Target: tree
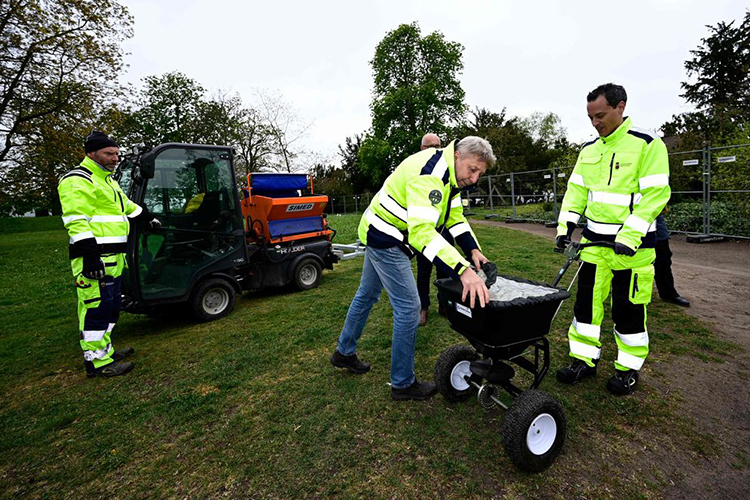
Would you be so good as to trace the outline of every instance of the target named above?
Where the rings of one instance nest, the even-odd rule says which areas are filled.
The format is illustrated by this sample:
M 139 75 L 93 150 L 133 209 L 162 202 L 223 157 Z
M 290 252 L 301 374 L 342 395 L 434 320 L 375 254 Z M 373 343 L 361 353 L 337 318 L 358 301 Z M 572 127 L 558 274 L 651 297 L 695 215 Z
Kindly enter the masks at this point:
M 57 215 L 61 213 L 59 199 L 57 195 L 57 186 L 61 176 L 81 161 L 84 155 L 83 140 L 92 129 L 113 130 L 123 117 L 117 106 L 113 103 L 106 104 L 89 101 L 81 101 L 77 113 L 56 113 L 49 115 L 37 125 L 36 130 L 25 139 L 23 146 L 14 153 L 14 168 L 0 169 L 0 185 L 5 193 L 0 202 L 0 211 L 2 215 L 18 214 L 33 210 L 39 215 Z
M 259 111 L 253 108 L 248 108 L 243 111 L 240 124 L 239 137 L 238 141 L 235 146 L 237 154 L 237 172 L 243 171 L 245 175 L 254 172 L 270 168 L 271 161 L 274 151 L 272 145 L 272 137 L 268 127 Z
M 199 111 L 205 91 L 199 83 L 183 74 L 175 71 L 158 76 L 148 76 L 143 79 L 144 85 L 137 100 L 135 110 L 119 132 L 126 143 L 143 143 L 155 145 L 167 142 L 196 142 L 200 123 Z
M 744 129 L 744 141 L 748 138 L 750 118 L 750 11 L 747 11 L 741 25 L 735 27 L 735 21 L 728 23 L 720 22 L 715 26 L 707 26 L 710 35 L 702 39 L 697 49 L 691 51 L 693 58 L 685 62 L 685 66 L 688 78 L 694 77 L 694 82 L 682 82 L 681 87 L 685 92 L 680 96 L 697 107 L 696 111 L 673 116 L 672 121 L 666 123 L 661 127 L 665 134 L 672 135 L 682 134 L 691 147 L 700 146 L 703 141 L 721 142 L 737 135 L 738 129 Z
M 91 130 L 116 123 L 121 118 L 111 104 L 122 97 L 122 89 L 113 82 L 122 69 L 122 53 L 119 43 L 132 35 L 132 19 L 126 8 L 111 0 L 95 2 L 82 0 L 11 0 L 0 2 L 0 208 L 2 214 L 21 213 L 33 209 L 60 213 L 56 187 L 60 175 L 80 161 L 83 155 L 82 141 Z
M 276 170 L 291 172 L 299 168 L 298 160 L 304 153 L 300 143 L 313 123 L 303 123 L 289 104 L 285 102 L 280 94 L 262 91 L 257 94 L 259 101 L 259 112 L 265 125 L 272 151 L 276 159 L 269 165 Z
M 561 124 L 559 116 L 551 112 L 547 113 L 535 112 L 528 117 L 520 120 L 520 124 L 532 138 L 536 142 L 548 147 L 566 138 L 566 130 Z
M 70 117 L 80 102 L 87 102 L 87 97 L 110 92 L 111 84 L 122 68 L 122 52 L 119 42 L 132 36 L 132 18 L 125 7 L 113 0 L 10 0 L 0 3 L 0 134 L 2 141 L 0 148 L 0 162 L 5 161 L 14 149 L 23 146 L 25 141 L 39 131 L 40 124 L 55 112 Z
M 196 109 L 195 122 L 192 128 L 192 139 L 193 143 L 224 145 L 235 145 L 239 143 L 242 137 L 244 116 L 247 110 L 243 109 L 243 103 L 238 93 L 231 95 L 224 91 L 218 90 L 208 101 L 199 101 Z
M 367 134 L 358 152 L 358 157 L 360 161 L 360 170 L 362 174 L 369 179 L 370 186 L 375 190 L 379 189 L 391 171 L 390 165 L 391 165 L 393 156 L 390 144 L 386 141 L 378 138 Z
M 359 152 L 363 144 L 364 134 L 356 134 L 353 136 L 347 137 L 343 146 L 339 144 L 339 155 L 341 158 L 341 167 L 345 173 L 346 182 L 351 185 L 354 193 L 361 193 L 378 189 L 379 185 L 372 185 L 369 177 L 364 174 L 361 167 L 361 161 L 359 157 Z
M 743 22 L 734 28 L 735 20 L 729 23 L 719 22 L 716 27 L 707 26 L 712 35 L 701 40 L 702 44 L 695 50 L 690 51 L 694 57 L 684 63 L 688 77 L 697 76 L 694 83 L 683 82 L 681 86 L 686 92 L 680 95 L 703 111 L 738 109 L 744 111 L 750 110 L 750 11 L 748 11 Z
M 558 116 L 553 113 L 534 113 L 529 118 L 507 117 L 505 108 L 499 113 L 482 108 L 477 108 L 470 112 L 469 120 L 454 130 L 455 137 L 463 137 L 467 135 L 475 135 L 486 138 L 490 143 L 498 159 L 490 174 L 497 174 L 549 168 L 568 153 L 570 146 Z
M 465 94 L 457 78 L 464 66 L 461 60 L 463 48 L 459 43 L 447 41 L 441 32 L 435 32 L 423 37 L 417 23 L 401 25 L 396 29 L 387 33 L 377 46 L 374 57 L 370 62 L 373 69 L 374 83 L 371 107 L 372 117 L 372 141 L 367 137 L 362 146 L 368 154 L 360 157 L 364 169 L 372 173 L 380 169 L 387 175 L 400 161 L 419 150 L 421 136 L 430 131 L 445 136 L 451 125 L 460 121 L 465 111 L 464 98 Z M 386 161 L 380 165 L 366 164 L 369 160 Z M 387 148 L 389 152 L 385 159 L 381 155 Z M 386 178 L 381 174 L 376 174 L 378 178 Z

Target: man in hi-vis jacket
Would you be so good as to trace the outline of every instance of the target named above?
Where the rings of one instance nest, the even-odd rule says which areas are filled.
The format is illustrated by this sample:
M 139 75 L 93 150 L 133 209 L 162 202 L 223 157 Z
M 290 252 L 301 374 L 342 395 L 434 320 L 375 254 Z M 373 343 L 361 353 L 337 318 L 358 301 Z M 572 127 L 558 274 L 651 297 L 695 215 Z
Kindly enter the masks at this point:
M 471 263 L 440 235 L 439 231 L 445 226 L 477 269 L 487 260 L 463 214 L 459 189 L 475 184 L 495 159 L 490 144 L 483 138 L 469 136 L 442 149 L 428 148 L 405 159 L 386 180 L 363 215 L 358 229 L 360 241 L 367 246 L 360 285 L 351 304 L 335 351 L 330 359 L 333 365 L 357 373 L 369 372 L 370 366 L 356 356 L 357 345 L 371 309 L 385 288 L 393 308 L 393 331 L 390 374 L 391 396 L 394 400 L 420 400 L 429 398 L 436 393 L 435 383 L 417 381 L 414 372 L 414 355 L 421 305 L 410 262 L 411 249 L 415 250 L 447 274 L 459 278 L 463 285 L 463 298 L 469 297 L 471 308 L 477 302 L 483 307 L 489 300 L 489 293 L 484 282 L 470 267 Z
M 562 383 L 574 384 L 587 377 L 595 375 L 601 351 L 600 331 L 603 318 L 603 303 L 611 292 L 614 335 L 618 350 L 614 374 L 607 383 L 608 391 L 618 395 L 630 394 L 635 390 L 640 370 L 649 351 L 649 339 L 646 325 L 647 307 L 651 300 L 654 272 L 656 233 L 655 220 L 670 198 L 668 155 L 664 142 L 655 134 L 633 127 L 630 118 L 623 117 L 627 96 L 624 87 L 610 83 L 598 87 L 587 95 L 587 114 L 600 137 L 583 145 L 567 187 L 558 221 L 557 246 L 563 249 L 569 242 L 573 231 L 581 216 L 587 218 L 581 241 L 606 241 L 614 243 L 614 248 L 598 246 L 584 248 L 581 253 L 581 266 L 573 320 L 568 332 L 570 355 L 574 359 L 569 367 L 558 370 L 557 377 Z
M 61 178 L 58 188 L 62 209 L 62 218 L 69 235 L 69 254 L 78 300 L 78 318 L 81 346 L 84 356 L 84 363 L 88 377 L 110 377 L 127 374 L 133 367 L 133 363 L 121 361 L 135 352 L 132 347 L 114 351 L 110 339 L 112 331 L 119 317 L 121 299 L 120 292 L 121 275 L 124 269 L 130 220 L 149 222 L 153 227 L 162 225 L 149 212 L 129 200 L 111 175 L 117 164 L 119 151 L 118 145 L 102 132 L 94 131 L 86 139 L 84 146 L 86 156 L 80 165 L 74 168 Z

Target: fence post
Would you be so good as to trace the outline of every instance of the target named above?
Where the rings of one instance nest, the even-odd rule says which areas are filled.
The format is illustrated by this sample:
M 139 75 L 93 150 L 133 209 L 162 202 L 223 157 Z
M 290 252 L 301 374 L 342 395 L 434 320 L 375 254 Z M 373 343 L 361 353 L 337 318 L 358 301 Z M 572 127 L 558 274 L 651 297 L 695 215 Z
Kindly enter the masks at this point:
M 706 229 L 705 234 L 711 234 L 711 175 L 712 153 L 712 149 L 709 144 L 707 156 L 708 158 L 707 164 L 706 187 L 707 206 L 706 211 Z
M 514 185 L 514 174 L 512 171 L 510 174 L 511 191 L 512 211 L 512 218 L 516 220 L 516 203 Z
M 702 149 L 702 160 L 701 164 L 702 172 L 702 205 L 701 209 L 702 215 L 702 234 L 707 235 L 707 191 L 706 193 L 707 185 L 707 162 L 708 154 L 707 147 L 708 147 L 706 143 L 704 143 Z
M 557 194 L 556 184 L 557 174 L 557 170 L 554 166 L 552 169 L 553 185 L 554 213 L 553 221 L 557 221 L 559 217 L 558 211 Z
M 358 205 L 358 195 L 354 195 L 355 207 L 355 213 L 359 212 Z
M 492 175 L 488 175 L 490 176 L 487 176 L 488 182 L 488 190 L 490 205 L 490 212 L 494 214 L 494 208 L 492 196 Z

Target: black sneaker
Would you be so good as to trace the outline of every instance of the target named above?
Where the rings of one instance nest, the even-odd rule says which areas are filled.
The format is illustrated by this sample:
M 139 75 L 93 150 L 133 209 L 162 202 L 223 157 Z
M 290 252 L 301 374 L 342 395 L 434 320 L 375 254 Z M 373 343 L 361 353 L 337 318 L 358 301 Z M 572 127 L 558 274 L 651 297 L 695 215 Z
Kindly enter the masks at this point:
M 556 372 L 557 378 L 560 382 L 567 384 L 575 384 L 585 378 L 595 376 L 596 374 L 596 361 L 594 361 L 595 365 L 594 367 L 590 367 L 585 361 L 575 358 L 572 362 L 570 366 L 560 369 Z
M 115 350 L 111 357 L 115 362 L 120 361 L 126 358 L 131 355 L 135 352 L 133 347 L 126 347 L 119 350 Z
M 391 396 L 393 400 L 401 401 L 408 400 L 425 400 L 430 398 L 437 393 L 437 389 L 435 383 L 429 382 L 421 382 L 416 379 L 411 386 L 403 388 L 391 388 Z
M 607 388 L 613 395 L 627 395 L 633 393 L 638 382 L 639 376 L 637 370 L 630 369 L 626 371 L 616 370 L 615 375 L 610 378 L 607 384 Z
M 86 367 L 87 377 L 91 378 L 94 377 L 113 377 L 127 374 L 133 369 L 134 365 L 132 362 L 114 362 L 95 369 L 92 362 L 84 362 Z
M 362 361 L 357 357 L 356 353 L 351 355 L 346 356 L 342 354 L 336 349 L 330 359 L 330 361 L 333 366 L 340 368 L 346 368 L 351 372 L 357 374 L 362 374 L 367 372 L 371 369 L 371 365 Z

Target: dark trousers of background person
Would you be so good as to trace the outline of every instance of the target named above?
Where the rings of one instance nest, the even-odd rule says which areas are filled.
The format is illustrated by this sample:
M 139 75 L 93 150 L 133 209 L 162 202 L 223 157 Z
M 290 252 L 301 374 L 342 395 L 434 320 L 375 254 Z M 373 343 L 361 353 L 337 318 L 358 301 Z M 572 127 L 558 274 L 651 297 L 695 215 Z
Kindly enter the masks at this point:
M 674 279 L 671 268 L 671 262 L 672 253 L 669 244 L 669 239 L 665 239 L 656 241 L 655 252 L 656 256 L 654 261 L 655 275 L 655 281 L 658 291 L 660 297 L 664 299 L 673 299 L 679 295 L 674 286 Z
M 433 266 L 432 262 L 425 258 L 421 253 L 417 253 L 417 287 L 421 305 L 421 309 L 425 310 L 429 309 L 430 301 L 430 296 L 431 274 Z M 454 240 L 448 229 L 442 229 L 441 235 L 450 245 L 454 245 Z M 437 279 L 442 279 L 450 276 L 439 269 L 436 271 Z

